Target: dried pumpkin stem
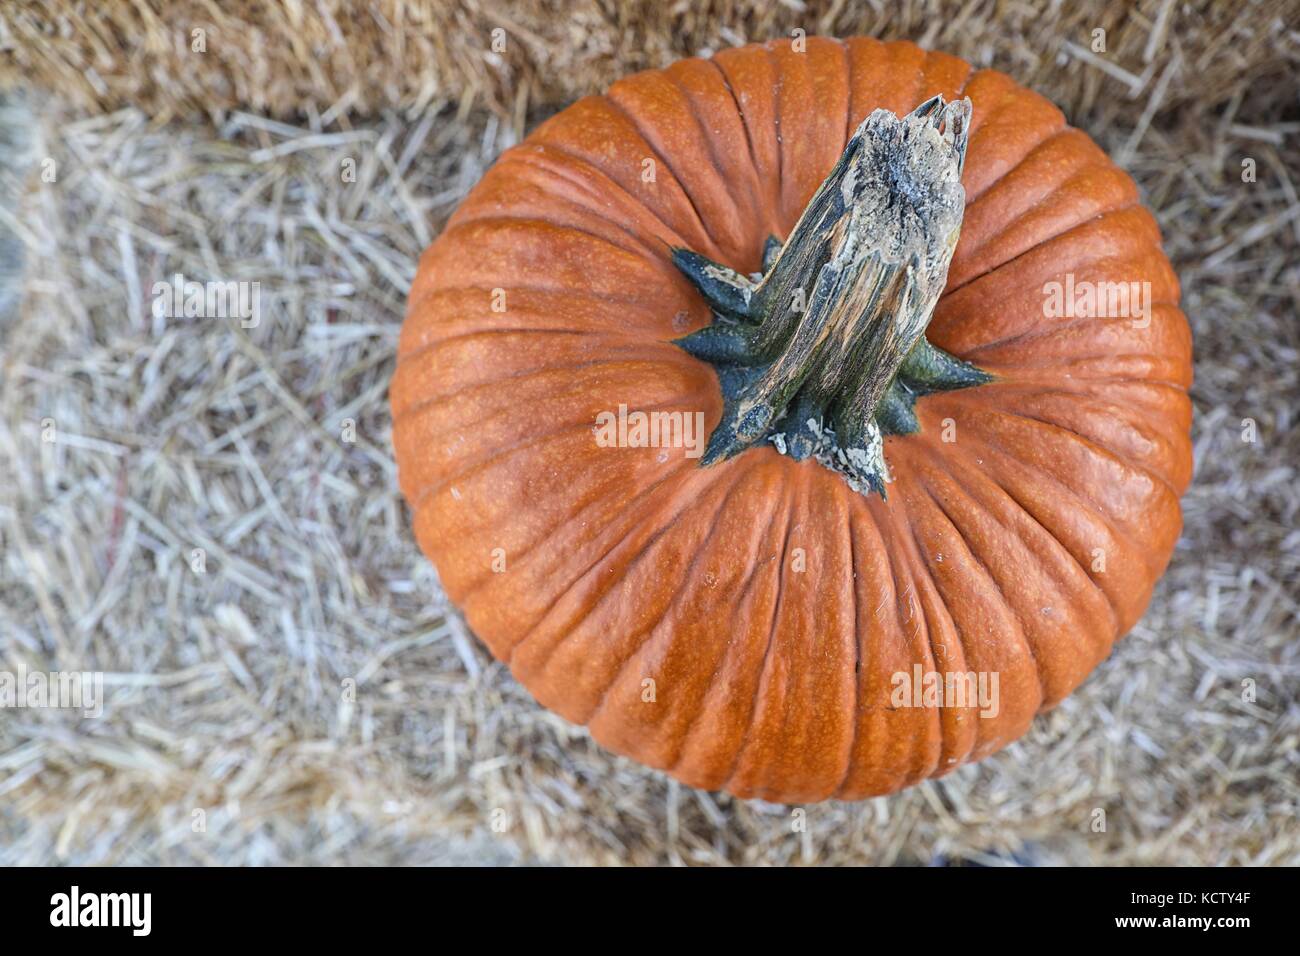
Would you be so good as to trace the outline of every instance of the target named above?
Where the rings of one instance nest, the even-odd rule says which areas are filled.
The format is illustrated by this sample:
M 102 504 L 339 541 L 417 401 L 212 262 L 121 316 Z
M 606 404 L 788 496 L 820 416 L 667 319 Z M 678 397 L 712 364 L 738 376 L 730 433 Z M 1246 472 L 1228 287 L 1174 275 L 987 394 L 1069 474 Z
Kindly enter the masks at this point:
M 725 399 L 724 417 L 710 438 L 702 463 L 712 464 L 769 439 L 794 458 L 814 456 L 840 471 L 859 489 L 883 492 L 887 477 L 882 434 L 917 430 L 912 405 L 918 393 L 982 384 L 988 375 L 930 345 L 923 336 L 946 281 L 966 202 L 960 178 L 965 155 L 971 109 L 969 100 L 947 103 L 937 95 L 902 119 L 884 109 L 875 111 L 857 128 L 833 170 L 818 189 L 785 243 L 769 238 L 760 275 L 746 276 L 689 250 L 674 249 L 674 262 L 694 283 L 717 314 L 713 324 L 679 341 L 683 349 L 718 366 Z

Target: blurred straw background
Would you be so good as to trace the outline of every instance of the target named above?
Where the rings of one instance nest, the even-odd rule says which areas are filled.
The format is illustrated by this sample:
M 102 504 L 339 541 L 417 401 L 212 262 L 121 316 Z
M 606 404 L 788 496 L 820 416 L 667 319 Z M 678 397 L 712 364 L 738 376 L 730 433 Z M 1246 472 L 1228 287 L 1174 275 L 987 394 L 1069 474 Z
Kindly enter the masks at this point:
M 0 669 L 103 670 L 108 703 L 100 720 L 60 710 L 0 710 L 0 864 L 29 863 L 1300 863 L 1300 554 L 1297 410 L 1300 374 L 1300 4 L 1289 2 L 766 2 L 485 2 L 83 3 L 0 3 L 0 371 Z M 391 465 L 386 388 L 414 260 L 490 161 L 545 116 L 624 73 L 754 40 L 787 37 L 796 27 L 812 34 L 906 37 L 1006 71 L 1050 96 L 1134 175 L 1161 223 L 1196 337 L 1196 479 L 1185 500 L 1185 535 L 1147 616 L 1080 691 L 1003 754 L 888 799 L 807 807 L 807 832 L 792 832 L 790 809 L 691 791 L 608 753 L 533 703 L 445 606 L 432 571 L 416 550 Z M 191 279 L 260 281 L 263 321 L 154 318 L 149 289 L 179 272 Z M 1094 30 L 1106 30 L 1106 52 L 1093 53 Z

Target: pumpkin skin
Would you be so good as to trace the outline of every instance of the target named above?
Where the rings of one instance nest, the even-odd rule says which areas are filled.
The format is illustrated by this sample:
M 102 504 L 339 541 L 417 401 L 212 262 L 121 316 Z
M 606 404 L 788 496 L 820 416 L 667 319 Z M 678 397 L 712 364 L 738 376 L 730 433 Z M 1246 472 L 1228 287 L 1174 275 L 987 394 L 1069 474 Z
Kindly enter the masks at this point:
M 786 41 L 735 49 L 629 77 L 556 115 L 496 161 L 422 258 L 410 297 L 391 394 L 397 464 L 419 543 L 475 632 L 544 706 L 589 729 L 601 744 L 697 787 L 786 803 L 886 794 L 986 756 L 1022 735 L 1036 714 L 1068 696 L 1142 614 L 1181 530 L 1179 497 L 1190 481 L 1191 341 L 1175 276 L 1133 182 L 1051 103 L 999 73 L 903 42 L 809 38 L 803 53 Z M 996 376 L 989 385 L 921 396 L 915 406 L 920 432 L 887 437 L 888 497 L 861 494 L 816 460 L 794 461 L 767 444 L 705 468 L 681 448 L 601 448 L 592 430 L 598 414 L 619 408 L 703 413 L 708 436 L 723 406 L 716 371 L 672 342 L 711 323 L 710 308 L 670 261 L 670 246 L 688 247 L 745 273 L 757 271 L 768 234 L 786 237 L 862 118 L 879 107 L 903 115 L 933 94 L 972 100 L 964 224 L 928 339 Z M 1044 285 L 1074 282 L 1150 282 L 1150 322 L 1045 315 Z M 923 671 L 998 674 L 997 715 L 970 707 L 896 706 L 893 674 Z

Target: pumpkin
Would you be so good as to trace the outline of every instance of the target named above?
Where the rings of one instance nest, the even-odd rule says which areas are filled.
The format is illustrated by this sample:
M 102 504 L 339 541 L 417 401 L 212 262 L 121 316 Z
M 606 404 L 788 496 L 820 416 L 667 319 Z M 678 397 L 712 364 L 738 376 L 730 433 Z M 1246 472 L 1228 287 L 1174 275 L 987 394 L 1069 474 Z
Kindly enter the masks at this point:
M 1141 616 L 1181 530 L 1179 498 L 1190 479 L 1190 334 L 1157 226 L 1128 177 L 1051 103 L 1000 73 L 904 42 L 810 38 L 737 48 L 626 78 L 554 116 L 496 161 L 422 257 L 410 296 L 390 395 L 398 473 L 419 544 L 475 633 L 544 706 L 589 729 L 597 742 L 693 786 L 786 803 L 887 794 L 999 750 L 1075 689 Z

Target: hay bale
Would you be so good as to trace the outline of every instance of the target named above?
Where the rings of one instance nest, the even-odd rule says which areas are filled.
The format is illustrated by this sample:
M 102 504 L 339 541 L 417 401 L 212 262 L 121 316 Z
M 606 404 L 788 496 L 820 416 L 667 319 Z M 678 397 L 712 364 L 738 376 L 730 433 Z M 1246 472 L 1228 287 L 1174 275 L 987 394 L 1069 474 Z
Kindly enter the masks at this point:
M 1117 98 L 1142 107 L 1175 55 L 1181 64 L 1174 82 L 1162 91 L 1162 110 L 1222 96 L 1222 81 L 1249 71 L 1286 83 L 1289 58 L 1294 55 L 1295 0 L 1255 4 L 1243 11 L 1234 3 L 1160 1 L 1071 4 L 1042 0 L 1013 4 L 961 4 L 946 0 L 905 0 L 888 4 L 844 3 L 837 0 L 700 0 L 686 4 L 653 0 L 376 0 L 363 4 L 334 0 L 292 4 L 195 0 L 141 0 L 131 3 L 88 4 L 77 0 L 45 0 L 0 8 L 0 89 L 28 85 L 51 91 L 85 112 L 111 112 L 131 106 L 157 120 L 244 110 L 275 117 L 370 115 L 401 108 L 410 117 L 454 104 L 460 117 L 481 108 L 507 120 L 521 120 L 529 108 L 554 109 L 603 88 L 624 74 L 755 40 L 806 34 L 908 39 L 962 56 L 979 66 L 999 66 L 1073 110 L 1089 111 Z M 1106 30 L 1106 53 L 1091 52 L 1093 32 Z
M 14 168 L 0 225 L 26 249 L 20 300 L 0 328 L 0 666 L 105 670 L 108 705 L 97 721 L 53 710 L 0 711 L 0 863 L 221 862 L 925 863 L 944 860 L 1144 864 L 1300 863 L 1300 702 L 1295 399 L 1300 383 L 1300 207 L 1293 113 L 1300 68 L 1284 5 L 1108 4 L 1089 12 L 1050 3 L 963 7 L 959 26 L 943 22 L 928 4 L 819 6 L 578 4 L 572 17 L 541 3 L 448 5 L 440 48 L 417 71 L 418 4 L 378 58 L 312 48 L 320 69 L 277 53 L 286 27 L 256 5 L 171 4 L 165 23 L 185 27 L 189 10 L 237 20 L 244 60 L 192 62 L 135 21 L 153 6 L 54 4 L 4 13 L 5 75 L 58 89 L 55 99 L 36 93 L 31 163 Z M 1129 167 L 1161 221 L 1197 340 L 1196 479 L 1186 498 L 1186 533 L 1146 618 L 1076 694 L 1003 754 L 885 800 L 807 807 L 807 832 L 792 833 L 790 809 L 692 791 L 595 747 L 585 732 L 540 709 L 463 629 L 416 549 L 394 482 L 385 391 L 414 259 L 489 162 L 549 110 L 627 70 L 760 36 L 784 35 L 796 24 L 813 33 L 863 31 L 946 47 L 1040 87 Z M 264 318 L 256 328 L 213 319 L 156 319 L 149 309 L 151 284 L 175 274 L 262 282 Z M 504 86 L 479 52 L 483 27 L 500 23 L 521 40 Z M 327 10 L 341 30 L 380 34 L 327 1 L 299 6 L 298 36 L 316 39 Z M 1105 58 L 1083 56 L 1095 25 L 1109 30 Z M 1258 422 L 1259 441 L 1242 442 L 1242 418 Z M 1241 182 L 1241 160 L 1256 160 L 1258 181 Z M 393 12 L 383 0 L 356 10 Z

